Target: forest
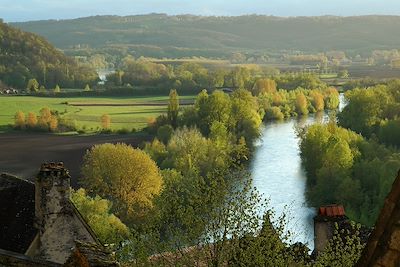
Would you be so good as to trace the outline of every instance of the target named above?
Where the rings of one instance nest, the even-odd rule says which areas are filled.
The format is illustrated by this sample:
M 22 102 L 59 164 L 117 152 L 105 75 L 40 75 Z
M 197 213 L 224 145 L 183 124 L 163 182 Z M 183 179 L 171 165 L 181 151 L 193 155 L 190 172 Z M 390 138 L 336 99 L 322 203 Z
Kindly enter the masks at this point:
M 331 122 L 325 125 L 314 125 L 301 132 L 301 154 L 304 166 L 307 173 L 307 196 L 312 205 L 320 205 L 330 203 L 342 203 L 346 206 L 347 214 L 353 219 L 365 225 L 373 226 L 400 165 L 400 153 L 399 146 L 400 134 L 399 113 L 400 109 L 399 80 L 393 80 L 386 83 L 366 88 L 358 88 L 346 92 L 347 105 L 338 115 L 338 126 L 332 117 Z
M 31 22 L 13 23 L 12 25 L 27 31 L 33 32 L 45 37 L 56 46 L 63 49 L 72 48 L 82 49 L 87 48 L 106 48 L 110 51 L 132 50 L 136 52 L 135 56 L 144 56 L 160 58 L 177 58 L 197 56 L 220 58 L 227 57 L 234 52 L 256 52 L 263 55 L 266 47 L 271 52 L 286 50 L 304 51 L 310 53 L 315 53 L 333 50 L 342 50 L 354 55 L 370 52 L 378 48 L 383 49 L 397 49 L 398 35 L 389 33 L 396 32 L 400 22 L 400 18 L 396 16 L 372 16 L 350 17 L 323 16 L 319 17 L 291 17 L 287 18 L 261 15 L 252 15 L 233 17 L 221 17 L 185 15 L 171 16 L 164 14 L 150 14 L 134 16 L 97 16 L 68 20 L 46 20 Z
M 96 84 L 98 80 L 98 76 L 95 70 L 88 66 L 78 65 L 73 59 L 66 56 L 52 45 L 45 39 L 34 34 L 22 31 L 0 21 L 0 80 L 7 85 L 20 89 L 26 89 L 30 80 L 35 79 L 37 83 L 37 90 L 40 84 L 44 88 L 53 88 L 57 85 L 70 88 L 79 87 L 83 87 L 87 84 Z

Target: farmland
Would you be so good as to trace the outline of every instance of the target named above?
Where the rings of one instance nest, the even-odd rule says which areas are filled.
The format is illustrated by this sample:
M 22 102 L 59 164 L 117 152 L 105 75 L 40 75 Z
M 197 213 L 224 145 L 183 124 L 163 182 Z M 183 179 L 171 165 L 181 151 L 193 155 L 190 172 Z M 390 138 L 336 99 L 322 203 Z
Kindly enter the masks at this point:
M 0 131 L 6 131 L 10 129 L 14 121 L 14 116 L 17 111 L 21 111 L 25 113 L 32 112 L 39 114 L 40 109 L 44 107 L 48 107 L 52 110 L 58 112 L 62 118 L 70 120 L 74 122 L 77 129 L 87 132 L 95 132 L 100 126 L 100 117 L 104 114 L 108 114 L 111 118 L 111 130 L 118 130 L 125 129 L 130 130 L 134 129 L 139 130 L 146 126 L 149 120 L 165 112 L 168 99 L 168 96 L 130 97 L 82 97 L 60 98 L 54 98 L 27 96 L 0 96 Z M 193 102 L 193 96 L 184 96 L 180 98 L 182 104 L 189 104 Z

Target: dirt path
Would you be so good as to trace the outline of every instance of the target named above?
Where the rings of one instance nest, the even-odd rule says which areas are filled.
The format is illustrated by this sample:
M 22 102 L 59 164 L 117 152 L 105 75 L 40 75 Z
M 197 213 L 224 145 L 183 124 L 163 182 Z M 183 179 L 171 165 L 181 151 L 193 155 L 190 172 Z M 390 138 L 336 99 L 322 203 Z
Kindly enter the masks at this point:
M 85 136 L 60 136 L 43 134 L 29 133 L 7 133 L 5 134 L 0 134 L 0 172 L 6 172 L 14 174 L 22 178 L 32 180 L 36 174 L 41 163 L 46 162 L 52 162 L 63 161 L 69 170 L 72 177 L 71 182 L 74 187 L 77 186 L 77 180 L 80 176 L 80 167 L 82 163 L 82 159 L 87 149 L 96 144 L 109 143 L 116 143 L 121 142 L 130 144 L 137 147 L 140 143 L 148 138 L 130 135 L 107 135 Z

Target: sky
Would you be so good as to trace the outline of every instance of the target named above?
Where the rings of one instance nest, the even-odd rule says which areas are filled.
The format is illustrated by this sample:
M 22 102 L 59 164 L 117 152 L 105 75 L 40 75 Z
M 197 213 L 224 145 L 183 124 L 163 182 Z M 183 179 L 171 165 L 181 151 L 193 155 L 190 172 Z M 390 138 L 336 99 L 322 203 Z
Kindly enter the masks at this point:
M 130 15 L 154 13 L 166 13 L 171 15 L 180 14 L 211 15 L 215 15 L 232 16 L 250 14 L 259 14 L 281 16 L 307 16 L 330 15 L 348 16 L 357 15 L 383 14 L 390 15 L 400 15 L 400 0 L 0 0 L 0 18 L 7 22 L 52 19 L 66 19 L 98 15 Z

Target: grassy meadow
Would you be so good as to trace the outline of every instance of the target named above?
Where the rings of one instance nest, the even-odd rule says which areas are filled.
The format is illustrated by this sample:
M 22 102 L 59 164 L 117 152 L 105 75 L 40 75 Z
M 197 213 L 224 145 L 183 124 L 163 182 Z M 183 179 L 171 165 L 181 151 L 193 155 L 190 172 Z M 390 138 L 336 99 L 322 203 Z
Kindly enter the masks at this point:
M 146 126 L 149 120 L 156 117 L 161 114 L 166 112 L 168 99 L 168 96 L 120 97 L 82 97 L 60 98 L 54 98 L 27 96 L 0 96 L 0 128 L 4 131 L 11 129 L 10 125 L 14 123 L 14 116 L 17 111 L 22 111 L 26 115 L 30 112 L 34 112 L 38 115 L 41 108 L 48 107 L 52 110 L 57 110 L 61 117 L 74 121 L 78 130 L 83 130 L 87 132 L 95 132 L 100 125 L 100 117 L 104 114 L 108 114 L 111 118 L 111 130 L 117 130 L 124 129 L 131 130 L 134 128 L 139 130 Z M 191 103 L 195 96 L 182 96 L 180 98 L 182 103 Z

